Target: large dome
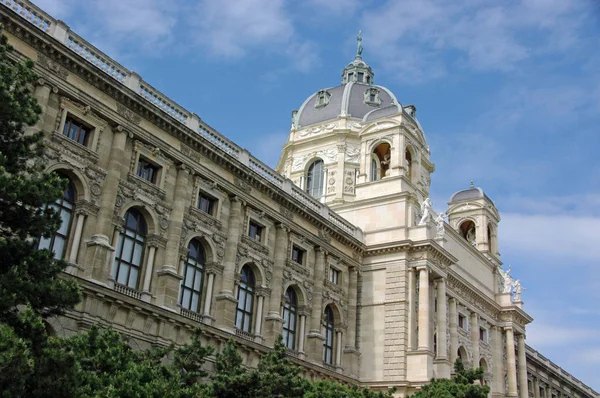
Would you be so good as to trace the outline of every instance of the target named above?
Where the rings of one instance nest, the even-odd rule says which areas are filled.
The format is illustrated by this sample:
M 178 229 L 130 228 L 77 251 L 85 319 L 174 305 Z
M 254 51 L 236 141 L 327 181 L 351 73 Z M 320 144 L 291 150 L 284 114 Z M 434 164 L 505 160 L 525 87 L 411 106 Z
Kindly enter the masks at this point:
M 342 76 L 342 84 L 338 86 L 320 90 L 307 98 L 295 116 L 295 128 L 301 128 L 335 119 L 341 116 L 345 116 L 361 120 L 366 122 L 402 112 L 402 107 L 392 92 L 385 87 L 373 84 L 374 73 L 358 54 L 355 59 L 345 67 Z

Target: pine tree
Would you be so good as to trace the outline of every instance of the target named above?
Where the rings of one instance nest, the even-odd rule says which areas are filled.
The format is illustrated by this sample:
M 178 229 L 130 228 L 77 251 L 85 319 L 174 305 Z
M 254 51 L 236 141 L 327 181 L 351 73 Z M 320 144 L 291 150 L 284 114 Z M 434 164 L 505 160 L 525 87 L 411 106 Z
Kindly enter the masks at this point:
M 66 264 L 55 260 L 47 250 L 37 250 L 36 238 L 50 236 L 60 225 L 59 216 L 48 206 L 64 194 L 67 184 L 56 175 L 45 172 L 44 151 L 41 132 L 28 135 L 24 133 L 25 126 L 34 126 L 41 110 L 31 91 L 36 79 L 32 61 L 19 62 L 5 35 L 0 35 L 0 328 L 0 335 L 4 338 L 0 353 L 0 362 L 5 366 L 0 374 L 0 390 L 6 396 L 35 395 L 37 379 L 45 380 L 39 372 L 59 357 L 46 352 L 49 346 L 43 319 L 60 314 L 80 301 L 80 293 L 76 281 L 59 277 Z M 21 373 L 21 382 L 15 383 L 13 379 L 15 370 Z M 22 353 L 15 357 L 16 350 Z
M 475 381 L 482 380 L 484 371 L 481 367 L 477 369 L 470 369 L 466 370 L 461 360 L 457 359 L 455 363 L 455 374 L 452 379 L 434 379 L 428 384 L 411 396 L 415 398 L 487 398 L 489 391 L 489 387 L 480 385 Z

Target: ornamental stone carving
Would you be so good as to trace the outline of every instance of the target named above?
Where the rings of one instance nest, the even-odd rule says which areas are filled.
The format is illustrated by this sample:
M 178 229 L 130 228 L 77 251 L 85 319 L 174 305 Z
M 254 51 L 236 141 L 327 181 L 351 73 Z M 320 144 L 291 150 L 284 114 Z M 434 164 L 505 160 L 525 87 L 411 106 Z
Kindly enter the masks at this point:
M 38 58 L 37 63 L 41 66 L 55 74 L 63 79 L 67 79 L 69 73 L 66 69 L 54 61 L 48 58 L 42 54 L 38 52 Z
M 137 125 L 139 125 L 141 121 L 141 117 L 123 105 L 119 103 L 117 103 L 117 112 L 127 120 Z

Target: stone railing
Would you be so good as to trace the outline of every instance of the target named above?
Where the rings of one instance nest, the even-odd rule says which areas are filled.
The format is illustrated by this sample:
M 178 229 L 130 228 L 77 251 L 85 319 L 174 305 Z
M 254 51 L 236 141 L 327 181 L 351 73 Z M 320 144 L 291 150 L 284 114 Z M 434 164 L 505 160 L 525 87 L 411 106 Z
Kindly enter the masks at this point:
M 251 333 L 243 331 L 239 329 L 236 329 L 236 336 L 252 341 L 254 341 L 254 335 Z
M 114 288 L 115 291 L 123 294 L 133 298 L 140 299 L 141 297 L 141 292 L 123 285 L 115 283 Z
M 572 383 L 572 385 L 589 394 L 592 396 L 597 397 L 598 395 L 592 388 L 586 385 L 556 364 L 551 361 L 538 352 L 530 346 L 526 345 L 526 353 L 528 357 L 534 359 L 539 362 L 546 366 L 547 369 L 552 371 L 561 376 L 566 380 Z
M 202 320 L 202 316 L 199 314 L 195 312 L 188 310 L 184 308 L 181 308 L 180 314 L 185 317 L 193 320 L 197 322 L 201 322 Z
M 228 155 L 236 159 L 246 166 L 256 174 L 289 194 L 309 209 L 318 213 L 323 217 L 357 239 L 362 241 L 362 231 L 345 220 L 319 201 L 314 198 L 259 160 L 205 123 L 195 114 L 183 108 L 146 82 L 136 73 L 127 69 L 75 33 L 63 22 L 52 17 L 29 1 L 25 0 L 0 0 L 0 5 L 13 11 L 21 17 L 62 44 L 104 74 L 112 78 L 163 112 L 168 116 L 195 132 L 205 140 Z

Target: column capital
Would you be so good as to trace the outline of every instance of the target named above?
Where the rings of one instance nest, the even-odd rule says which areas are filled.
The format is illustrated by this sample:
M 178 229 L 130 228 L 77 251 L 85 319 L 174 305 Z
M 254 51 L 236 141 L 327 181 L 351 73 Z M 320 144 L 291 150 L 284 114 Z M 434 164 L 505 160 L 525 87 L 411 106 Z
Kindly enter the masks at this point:
M 426 266 L 428 265 L 421 265 L 416 267 L 415 267 L 417 271 L 429 271 L 429 267 Z
M 270 296 L 271 294 L 271 289 L 266 287 L 259 287 L 255 289 L 255 293 L 257 297 L 263 297 Z
M 434 279 L 435 283 L 438 284 L 445 284 L 446 280 L 446 278 L 442 277 L 438 277 Z
M 213 261 L 206 264 L 205 268 L 205 272 L 208 274 L 220 275 L 223 273 L 224 267 L 223 265 Z

